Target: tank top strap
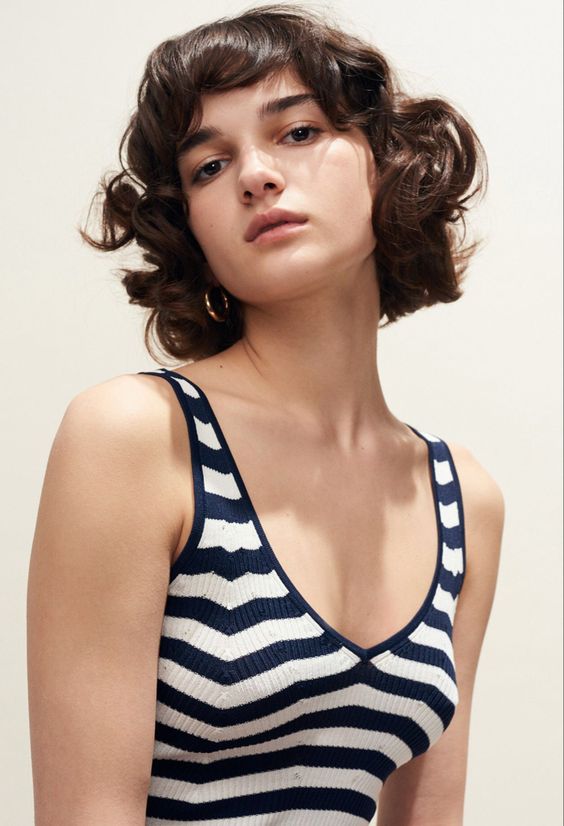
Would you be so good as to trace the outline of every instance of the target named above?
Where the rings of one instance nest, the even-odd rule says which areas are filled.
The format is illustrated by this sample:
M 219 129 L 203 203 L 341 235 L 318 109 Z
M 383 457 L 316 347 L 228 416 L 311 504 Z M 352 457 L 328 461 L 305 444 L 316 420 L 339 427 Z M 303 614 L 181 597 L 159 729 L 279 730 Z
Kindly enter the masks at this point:
M 460 481 L 452 454 L 446 442 L 438 436 L 412 426 L 408 425 L 413 431 L 427 442 L 429 450 L 429 463 L 440 529 L 442 568 L 440 580 L 441 593 L 445 593 L 454 600 L 452 607 L 454 615 L 457 599 L 462 587 L 466 568 L 466 558 L 464 512 Z
M 215 529 L 219 530 L 231 523 L 249 522 L 250 518 L 245 498 L 236 480 L 230 454 L 222 443 L 222 434 L 218 433 L 213 412 L 205 395 L 198 386 L 182 375 L 166 368 L 159 368 L 153 371 L 139 371 L 139 374 L 160 376 L 171 385 L 181 407 L 187 424 L 191 453 L 191 459 L 195 498 L 195 522 L 201 519 L 203 531 L 211 534 Z

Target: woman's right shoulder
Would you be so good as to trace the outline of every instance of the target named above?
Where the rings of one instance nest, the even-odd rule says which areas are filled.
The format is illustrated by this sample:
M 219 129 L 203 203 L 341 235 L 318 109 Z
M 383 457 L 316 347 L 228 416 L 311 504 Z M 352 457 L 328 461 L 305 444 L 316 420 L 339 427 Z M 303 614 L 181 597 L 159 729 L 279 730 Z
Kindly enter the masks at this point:
M 189 439 L 184 413 L 169 382 L 159 376 L 132 373 L 115 376 L 79 391 L 67 405 L 53 443 L 53 450 L 61 449 L 69 455 L 88 456 L 93 461 L 111 465 L 119 473 L 128 476 L 132 471 L 158 479 L 168 492 L 171 505 L 177 502 L 180 508 L 186 505 L 182 489 L 191 472 Z
M 131 423 L 132 419 L 140 426 L 148 419 L 162 412 L 169 402 L 168 382 L 159 376 L 140 373 L 128 373 L 115 376 L 80 390 L 69 402 L 67 411 L 75 415 L 94 415 L 102 417 L 101 424 L 108 422 L 119 424 L 122 419 Z
M 123 444 L 152 453 L 157 449 L 161 452 L 165 442 L 171 447 L 175 429 L 182 433 L 185 429 L 184 414 L 168 381 L 159 376 L 139 373 L 129 373 L 115 376 L 79 391 L 69 402 L 63 416 L 61 427 L 81 431 L 85 430 L 99 439 L 119 440 Z

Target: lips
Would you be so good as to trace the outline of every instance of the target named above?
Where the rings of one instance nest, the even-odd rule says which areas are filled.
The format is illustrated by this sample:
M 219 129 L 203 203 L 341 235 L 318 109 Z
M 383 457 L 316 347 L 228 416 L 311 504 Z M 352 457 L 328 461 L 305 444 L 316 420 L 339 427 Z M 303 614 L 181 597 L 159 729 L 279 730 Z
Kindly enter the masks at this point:
M 294 213 L 284 209 L 278 208 L 274 208 L 255 216 L 248 226 L 244 236 L 246 241 L 251 242 L 261 233 L 275 226 L 285 223 L 303 223 L 308 220 L 305 215 L 298 213 Z
M 282 225 L 286 223 L 290 223 L 287 221 L 282 221 L 267 225 L 259 230 L 258 236 L 259 235 L 275 227 Z

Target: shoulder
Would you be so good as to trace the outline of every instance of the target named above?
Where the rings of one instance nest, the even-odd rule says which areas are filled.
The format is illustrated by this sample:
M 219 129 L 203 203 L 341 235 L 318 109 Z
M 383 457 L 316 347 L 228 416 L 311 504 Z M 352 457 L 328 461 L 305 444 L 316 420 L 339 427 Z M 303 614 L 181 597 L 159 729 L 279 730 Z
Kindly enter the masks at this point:
M 138 374 L 122 374 L 85 388 L 72 398 L 64 414 L 62 425 L 66 431 L 93 438 L 99 443 L 110 444 L 124 451 L 129 450 L 141 459 L 145 457 L 154 460 L 163 455 L 163 448 L 171 448 L 174 442 L 175 430 L 182 430 L 183 413 L 168 382 L 157 376 Z
M 68 404 L 57 437 L 64 435 L 68 442 L 96 447 L 95 455 L 124 463 L 128 462 L 130 467 L 142 468 L 155 477 L 158 473 L 166 486 L 177 490 L 179 482 L 184 483 L 187 469 L 186 459 L 190 457 L 188 432 L 184 413 L 169 382 L 159 376 L 140 374 L 122 374 L 83 389 Z
M 493 528 L 498 528 L 503 525 L 505 512 L 505 501 L 501 487 L 493 476 L 466 446 L 448 441 L 447 446 L 451 453 L 460 484 L 465 511 L 471 510 L 473 517 L 478 517 L 483 526 L 489 525 Z
M 468 448 L 460 444 L 448 441 L 447 445 L 451 454 L 460 485 L 463 513 L 468 578 L 478 577 L 484 586 L 484 580 L 489 579 L 493 590 L 495 585 L 500 559 L 503 529 L 505 520 L 505 500 L 500 484 Z
M 154 417 L 161 415 L 166 405 L 167 394 L 162 392 L 167 383 L 158 377 L 139 374 L 123 374 L 108 379 L 98 384 L 87 387 L 78 393 L 71 401 L 67 409 L 74 417 L 92 418 L 101 427 L 108 426 L 117 427 L 134 424 L 143 427 L 151 424 Z
M 156 490 L 159 503 L 167 504 L 161 518 L 174 535 L 179 532 L 186 505 L 187 476 L 190 472 L 190 452 L 188 434 L 183 412 L 169 383 L 158 376 L 131 374 L 123 374 L 85 388 L 72 398 L 67 407 L 54 440 L 52 452 L 61 456 L 66 467 L 77 474 L 88 466 L 95 475 L 103 476 L 126 505 L 141 495 L 150 497 L 149 505 L 157 507 Z

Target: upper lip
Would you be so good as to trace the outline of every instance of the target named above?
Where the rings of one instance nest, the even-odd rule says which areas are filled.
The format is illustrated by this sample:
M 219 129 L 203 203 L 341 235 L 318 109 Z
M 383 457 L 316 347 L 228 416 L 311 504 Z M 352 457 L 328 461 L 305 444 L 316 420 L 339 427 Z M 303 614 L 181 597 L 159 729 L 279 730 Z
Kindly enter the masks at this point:
M 244 236 L 246 241 L 253 241 L 261 231 L 268 226 L 282 221 L 291 222 L 296 222 L 301 223 L 306 221 L 307 217 L 303 214 L 295 213 L 279 208 L 274 208 L 262 213 L 258 214 L 253 218 L 248 226 Z

